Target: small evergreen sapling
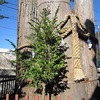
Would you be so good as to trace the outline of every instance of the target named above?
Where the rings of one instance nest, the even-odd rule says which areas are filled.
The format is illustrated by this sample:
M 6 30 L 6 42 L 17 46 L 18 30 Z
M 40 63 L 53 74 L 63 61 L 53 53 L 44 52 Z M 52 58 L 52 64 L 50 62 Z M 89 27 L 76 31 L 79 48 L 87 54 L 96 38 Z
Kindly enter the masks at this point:
M 58 83 L 63 80 L 65 72 L 66 71 L 61 69 L 66 69 L 65 58 L 65 52 L 64 54 L 65 48 L 63 49 L 61 45 L 62 39 L 59 34 L 60 30 L 56 27 L 60 24 L 57 24 L 57 15 L 59 8 L 59 6 L 55 13 L 54 17 L 51 19 L 49 18 L 50 12 L 51 11 L 46 8 L 43 9 L 43 13 L 42 11 L 39 19 L 35 18 L 28 24 L 30 24 L 33 31 L 33 33 L 27 38 L 30 40 L 31 46 L 34 49 L 31 49 L 34 54 L 33 56 L 26 52 L 20 52 L 20 51 L 12 42 L 8 40 L 15 49 L 15 51 L 17 59 L 16 63 L 17 67 L 17 78 L 23 81 L 24 80 L 27 84 L 27 85 L 38 88 L 38 89 L 43 90 L 42 93 L 45 94 L 46 86 L 48 89 L 48 83 L 49 85 L 53 85 L 53 83 L 55 83 L 60 87 L 61 87 L 59 84 L 66 88 L 65 84 L 60 84 L 64 82 Z M 47 90 L 49 94 L 53 91 Z M 60 70 L 62 70 L 63 71 L 61 73 Z M 53 88 L 53 87 L 54 86 L 50 87 Z M 57 88 L 56 86 L 55 88 Z M 42 100 L 44 100 L 43 98 Z M 57 78 L 59 79 L 56 79 Z M 60 89 L 59 90 L 60 92 Z
M 58 24 L 57 23 L 57 15 L 59 8 L 56 10 L 55 15 L 52 19 L 49 18 L 50 12 L 51 11 L 46 8 L 44 8 L 40 15 L 40 17 L 39 19 L 35 18 L 28 24 L 30 24 L 33 31 L 33 33 L 28 37 L 33 48 L 32 51 L 35 54 L 34 57 L 29 57 L 21 60 L 19 61 L 25 62 L 21 64 L 20 75 L 21 78 L 24 78 L 29 85 L 42 89 L 43 89 L 43 92 L 45 92 L 45 86 L 49 83 L 55 82 L 55 77 L 58 76 L 59 72 L 61 68 L 65 68 L 65 54 L 63 49 L 61 48 L 60 50 L 60 44 L 62 39 L 59 34 L 59 29 L 57 29 Z
M 34 83 L 36 83 L 36 85 L 39 85 L 44 82 L 46 85 L 49 81 L 50 82 L 54 81 L 55 76 L 58 75 L 59 70 L 63 67 L 66 67 L 64 66 L 65 64 L 64 59 L 65 61 L 65 55 L 63 50 L 59 49 L 60 44 L 62 39 L 61 38 L 58 33 L 59 33 L 59 30 L 57 28 L 57 17 L 58 9 L 56 10 L 55 15 L 51 20 L 50 20 L 49 16 L 50 12 L 47 8 L 43 9 L 43 11 L 40 16 L 41 17 L 40 19 L 42 20 L 36 19 L 35 21 L 33 20 L 31 21 L 35 22 L 35 25 L 31 24 L 33 23 L 30 23 L 33 29 L 33 32 L 30 37 L 31 42 L 33 47 L 34 47 L 35 56 L 32 60 L 32 64 L 31 69 L 30 67 L 27 73 L 27 77 L 31 78 L 30 77 L 34 79 L 33 82 Z

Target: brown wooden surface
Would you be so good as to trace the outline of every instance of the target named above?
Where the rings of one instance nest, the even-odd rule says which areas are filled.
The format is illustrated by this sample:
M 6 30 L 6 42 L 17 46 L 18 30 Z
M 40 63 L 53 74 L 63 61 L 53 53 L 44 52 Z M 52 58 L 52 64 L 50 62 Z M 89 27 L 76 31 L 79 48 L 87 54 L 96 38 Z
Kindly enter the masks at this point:
M 71 98 L 72 96 L 73 100 L 81 100 L 81 98 L 84 98 L 85 100 L 89 100 L 91 97 L 92 96 L 97 84 L 97 78 L 95 64 L 95 49 L 94 51 L 95 43 L 90 51 L 88 48 L 86 41 L 81 39 L 80 41 L 81 45 L 82 63 L 84 72 L 86 77 L 87 77 L 87 81 L 85 82 L 81 81 L 83 82 L 75 83 L 74 81 L 73 70 L 74 68 L 72 56 L 72 38 L 70 34 L 68 37 L 64 39 L 65 42 L 68 49 L 65 53 L 67 57 L 70 57 L 67 60 L 68 67 L 66 68 L 68 71 L 66 74 L 68 82 L 68 88 L 63 92 L 59 94 L 61 96 L 61 100 L 68 100 L 70 96 Z M 29 25 L 27 24 L 31 17 L 31 13 L 33 17 L 33 10 L 32 1 L 34 0 L 28 0 L 22 1 L 24 0 L 19 0 L 19 13 L 18 38 L 18 46 L 21 46 L 28 43 L 28 42 L 25 37 L 26 36 L 28 36 L 30 32 Z M 70 0 L 37 0 L 37 2 L 35 0 L 33 1 L 37 3 L 37 13 L 38 15 L 44 7 L 50 6 L 51 12 L 52 15 L 50 17 L 52 18 L 58 6 L 59 5 L 60 5 L 60 9 L 58 15 L 58 22 L 59 22 L 64 19 L 67 14 L 71 13 L 71 9 L 69 4 L 70 4 Z M 83 19 L 84 23 L 87 24 L 86 21 L 86 19 L 89 19 L 90 22 L 93 22 L 94 18 L 93 13 L 92 4 L 91 0 L 75 0 L 75 12 L 79 14 Z M 24 90 L 30 97 L 29 96 L 29 100 L 32 100 L 33 96 L 33 89 L 29 88 L 28 88 Z M 93 30 L 89 30 L 89 32 L 94 32 L 94 31 L 93 27 L 95 26 L 89 24 L 89 26 L 87 25 L 88 30 L 91 26 Z M 51 98 L 53 100 L 57 100 L 57 96 L 53 96 L 53 94 Z M 41 100 L 41 95 L 39 95 L 39 100 Z M 64 2 L 68 2 L 68 3 L 64 3 Z
M 96 59 L 95 55 L 96 57 L 95 50 L 95 44 L 94 40 L 91 40 L 93 45 L 91 49 L 88 48 L 87 40 L 81 39 L 80 44 L 81 42 L 81 48 L 82 64 L 85 75 L 87 79 L 87 83 L 85 85 L 85 90 L 87 94 L 89 99 L 90 99 L 95 91 L 97 84 L 97 79 L 96 64 Z M 94 15 L 93 4 L 93 0 L 75 0 L 75 12 L 82 18 L 83 22 L 85 25 L 89 33 L 94 34 Z
M 15 100 L 18 100 L 18 94 L 15 95 Z
M 17 42 L 18 40 L 17 44 L 18 42 L 18 48 L 22 47 L 22 46 L 30 44 L 28 39 L 25 37 L 29 36 L 30 33 L 31 35 L 32 29 L 31 31 L 30 26 L 28 22 L 30 22 L 30 19 L 34 18 L 32 17 L 36 15 L 36 0 L 19 0 L 18 4 L 19 2 L 18 11 L 18 35 Z
M 37 0 L 38 4 L 37 8 L 38 10 L 38 14 L 43 10 L 41 9 L 48 7 L 50 9 L 51 13 L 50 18 L 52 18 L 54 16 L 55 12 L 58 7 L 59 6 L 60 6 L 58 14 L 58 22 L 62 21 L 65 17 L 66 14 L 70 12 L 70 0 Z
M 6 100 L 9 100 L 9 94 L 6 94 Z

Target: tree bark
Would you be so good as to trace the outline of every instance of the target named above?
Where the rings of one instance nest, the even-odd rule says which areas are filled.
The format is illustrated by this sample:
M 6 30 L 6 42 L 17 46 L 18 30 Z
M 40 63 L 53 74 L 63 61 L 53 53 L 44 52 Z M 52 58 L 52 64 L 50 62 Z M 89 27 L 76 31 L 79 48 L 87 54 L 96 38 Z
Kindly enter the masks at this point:
M 94 34 L 94 13 L 93 0 L 75 0 L 75 12 L 82 18 L 83 22 L 88 30 L 89 30 L 90 33 Z
M 88 80 L 85 85 L 85 89 L 88 96 L 88 99 L 92 99 L 91 98 L 93 99 L 92 95 L 94 94 L 97 84 L 97 78 L 96 63 L 96 57 L 95 44 L 96 44 L 92 38 L 91 41 L 93 45 L 91 49 L 88 48 L 87 40 L 82 39 L 80 40 L 81 46 L 81 51 L 82 61 L 82 65 L 85 75 L 88 79 Z M 75 0 L 75 13 L 76 13 L 82 18 L 84 25 L 85 23 L 86 29 L 87 29 L 89 33 L 94 35 L 94 13 L 93 4 L 93 0 Z
M 27 36 L 29 36 L 31 34 L 32 30 L 29 28 L 31 27 L 28 22 L 30 22 L 30 19 L 34 18 L 32 17 L 36 15 L 36 0 L 19 0 L 18 5 L 19 3 L 18 10 L 18 39 L 17 37 L 18 48 L 20 48 L 30 44 L 29 39 L 28 41 Z
M 37 1 L 36 3 L 37 0 L 19 0 L 18 3 L 18 32 L 17 43 L 18 49 L 22 52 L 26 53 L 30 52 L 30 48 L 28 47 L 30 44 L 30 42 L 27 38 L 31 33 L 32 32 L 31 27 L 28 22 L 30 22 L 31 19 L 33 19 L 33 16 L 36 16 L 36 5 Z M 32 100 L 33 98 L 34 89 L 30 87 L 26 87 L 22 88 L 22 91 L 25 92 L 27 92 L 25 93 L 29 96 L 29 100 Z M 20 100 L 25 100 L 23 98 Z
M 61 6 L 59 7 L 58 18 L 58 22 L 62 21 L 65 17 L 65 16 L 68 12 L 69 14 L 71 9 L 70 8 L 70 0 L 37 0 L 38 6 L 37 5 L 38 12 L 38 16 L 39 14 L 42 10 L 44 8 L 48 7 L 50 9 L 51 13 L 50 17 L 51 19 L 54 15 L 56 10 L 57 10 L 58 6 Z
M 66 74 L 67 79 L 66 77 L 64 80 L 68 81 L 67 86 L 67 87 L 63 93 L 62 91 L 59 95 L 61 96 L 61 100 L 69 100 L 69 97 L 72 97 L 73 99 L 74 100 L 81 100 L 83 98 L 86 100 L 87 100 L 87 96 L 88 97 L 86 92 L 85 89 L 85 84 L 84 82 L 76 83 L 74 81 L 74 69 L 72 53 L 73 53 L 72 48 L 72 36 L 71 34 L 65 38 L 64 39 L 64 43 L 65 41 L 67 48 L 68 46 L 68 50 L 65 53 L 66 57 L 70 59 L 66 59 L 68 67 L 65 69 L 69 71 Z M 51 17 L 50 15 L 51 19 L 53 17 L 56 10 L 59 5 L 60 5 L 60 8 L 58 14 L 58 22 L 59 22 L 65 19 L 67 16 L 68 15 L 72 13 L 72 11 L 70 7 L 70 0 L 53 0 L 55 1 L 49 0 L 38 0 L 38 13 L 42 11 L 40 10 L 47 6 L 50 6 L 51 13 Z M 51 100 L 57 100 L 57 97 L 52 95 L 51 98 Z M 70 24 L 70 20 L 65 26 L 65 27 Z M 65 3 L 66 2 L 68 3 Z
M 68 67 L 65 69 L 69 71 L 66 74 L 68 82 L 68 87 L 64 92 L 60 93 L 61 99 L 62 100 L 68 100 L 70 96 L 71 98 L 72 96 L 73 100 L 81 100 L 81 98 L 84 98 L 86 100 L 90 99 L 93 93 L 95 88 L 96 88 L 97 82 L 96 80 L 97 78 L 95 64 L 95 44 L 92 40 L 93 46 L 91 50 L 89 50 L 87 45 L 86 40 L 79 40 L 81 41 L 82 65 L 85 75 L 89 80 L 87 82 L 83 82 L 83 81 L 79 83 L 74 82 L 74 68 L 72 56 L 72 38 L 70 34 L 68 37 L 64 39 L 65 42 L 68 49 L 65 53 L 66 55 L 69 59 L 67 59 L 67 63 Z M 25 45 L 30 44 L 26 37 L 27 36 L 31 33 L 30 26 L 28 23 L 32 17 L 33 16 L 37 15 L 39 18 L 39 13 L 41 12 L 44 7 L 49 7 L 51 11 L 51 15 L 50 18 L 52 18 L 53 17 L 58 6 L 60 6 L 58 14 L 58 22 L 62 21 L 70 12 L 71 14 L 70 1 L 71 0 L 19 0 L 19 10 L 18 27 L 18 46 L 19 48 Z M 93 8 L 92 4 L 93 4 L 92 0 L 75 0 L 75 11 L 78 15 L 82 17 L 83 21 L 85 24 L 90 33 L 94 33 L 94 26 L 93 22 L 94 18 L 93 13 Z M 56 97 L 52 95 L 51 100 L 56 100 Z M 37 14 L 35 13 L 34 12 L 35 7 L 37 10 Z M 24 91 L 26 91 L 28 92 L 26 88 Z M 33 89 L 31 90 L 30 88 L 30 91 L 33 91 Z M 41 100 L 41 96 L 40 95 L 40 100 Z M 29 100 L 33 100 L 31 99 L 29 98 Z M 32 97 L 31 95 L 28 96 Z M 68 25 L 67 23 L 66 27 Z M 70 24 L 70 21 L 69 22 Z

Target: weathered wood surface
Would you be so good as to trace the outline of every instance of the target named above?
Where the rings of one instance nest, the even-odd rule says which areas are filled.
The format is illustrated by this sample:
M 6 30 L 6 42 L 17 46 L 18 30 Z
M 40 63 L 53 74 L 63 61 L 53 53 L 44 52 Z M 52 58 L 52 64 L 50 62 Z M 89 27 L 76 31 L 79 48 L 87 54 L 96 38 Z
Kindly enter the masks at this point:
M 85 39 L 81 39 L 80 44 L 81 42 L 81 48 L 82 64 L 85 75 L 86 76 L 88 80 L 85 86 L 86 93 L 88 94 L 88 98 L 90 99 L 95 91 L 97 84 L 97 78 L 96 63 L 96 59 L 95 55 L 96 57 L 95 50 L 95 44 L 94 40 L 91 40 L 93 45 L 91 49 L 88 48 L 87 40 Z M 94 15 L 93 4 L 93 0 L 75 0 L 75 12 L 82 18 L 83 22 L 85 25 L 89 33 L 94 34 Z M 89 81 L 90 81 L 92 82 L 88 82 Z
M 95 43 L 90 51 L 88 48 L 88 44 L 87 46 L 86 40 L 80 40 L 81 45 L 82 63 L 84 72 L 86 77 L 87 77 L 87 81 L 86 82 L 82 82 L 76 83 L 74 81 L 74 68 L 72 56 L 72 35 L 69 35 L 68 37 L 64 39 L 65 42 L 68 49 L 65 53 L 67 57 L 70 57 L 67 60 L 68 67 L 66 68 L 68 71 L 66 74 L 68 82 L 68 87 L 64 92 L 60 93 L 61 97 L 62 100 L 69 100 L 67 99 L 71 96 L 73 99 L 74 100 L 81 100 L 81 98 L 85 98 L 85 100 L 86 100 L 90 99 L 96 87 L 97 83 L 96 79 L 97 79 L 95 64 Z M 31 12 L 33 12 L 33 8 L 32 3 L 31 5 L 32 1 L 33 1 L 37 3 L 37 13 L 39 17 L 39 14 L 44 7 L 50 7 L 51 12 L 51 16 L 50 17 L 54 16 L 54 14 L 58 6 L 60 5 L 60 9 L 58 15 L 58 22 L 62 21 L 65 17 L 67 14 L 71 13 L 70 2 L 70 0 L 37 0 L 37 2 L 34 0 L 28 0 L 22 1 L 24 0 L 19 0 L 19 15 L 18 38 L 18 46 L 21 46 L 28 43 L 28 42 L 25 37 L 29 35 L 30 32 L 29 25 L 27 24 L 31 17 L 30 17 L 32 13 L 32 17 L 34 14 Z M 94 20 L 92 4 L 91 0 L 75 0 L 75 12 L 79 14 L 82 18 L 84 22 L 87 26 L 87 29 L 91 29 L 88 31 L 94 33 L 94 29 L 93 20 Z M 27 89 L 23 90 L 32 97 L 33 94 L 31 94 L 33 91 L 33 89 L 29 88 Z M 90 23 L 91 21 L 92 25 L 85 23 L 88 18 Z M 57 97 L 56 96 L 52 96 L 52 100 L 56 100 Z M 31 100 L 32 100 L 32 98 L 28 99 Z M 41 95 L 40 98 L 41 100 Z M 65 3 L 66 2 L 68 3 Z
M 29 28 L 31 27 L 28 22 L 30 22 L 30 19 L 34 18 L 32 17 L 35 16 L 36 12 L 36 0 L 19 0 L 19 1 L 18 5 L 19 3 L 18 8 L 18 35 L 17 42 L 18 40 L 17 44 L 18 42 L 18 48 L 19 48 L 25 45 L 29 45 L 30 44 L 28 38 L 27 40 L 27 35 L 28 37 L 30 33 L 31 35 L 32 30 Z
M 94 33 L 94 13 L 93 0 L 75 0 L 75 12 L 81 17 L 82 17 L 84 23 L 87 27 L 87 29 L 91 32 L 89 33 Z
M 70 8 L 70 0 L 37 0 L 37 4 L 38 14 L 39 16 L 39 14 L 42 10 L 44 8 L 48 7 L 50 9 L 51 13 L 50 18 L 52 18 L 54 16 L 55 12 L 59 5 L 58 19 L 58 22 L 62 21 L 65 17 L 65 16 L 68 12 L 69 14 L 71 9 Z

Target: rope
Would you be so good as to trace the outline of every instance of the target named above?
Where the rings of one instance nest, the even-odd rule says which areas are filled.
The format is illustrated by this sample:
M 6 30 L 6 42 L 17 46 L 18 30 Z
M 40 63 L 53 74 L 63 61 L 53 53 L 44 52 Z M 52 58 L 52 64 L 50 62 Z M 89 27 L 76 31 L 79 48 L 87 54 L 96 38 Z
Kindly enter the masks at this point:
M 98 81 L 98 79 L 94 79 L 94 80 L 83 81 L 81 82 L 86 83 Z M 77 82 L 71 81 L 66 82 L 69 84 L 75 84 Z
M 81 68 L 81 61 L 80 52 L 80 48 L 79 39 L 77 31 L 76 18 L 76 16 L 72 14 L 71 16 L 72 28 L 72 40 L 73 52 L 73 56 L 74 64 L 75 68 Z M 78 59 L 77 60 L 77 58 L 78 58 Z
M 62 38 L 66 37 L 68 34 L 68 33 L 72 31 L 72 43 L 73 55 L 73 59 L 74 73 L 74 80 L 77 81 L 82 80 L 86 77 L 85 76 L 83 72 L 81 62 L 80 47 L 80 43 L 78 34 L 77 29 L 77 24 L 78 26 L 77 19 L 78 15 L 77 17 L 76 14 L 72 13 L 72 14 L 67 16 L 67 17 L 65 21 L 67 24 L 66 20 L 67 20 L 67 22 L 69 18 L 71 21 L 71 26 L 69 26 L 65 28 L 64 27 L 64 31 L 62 27 L 61 32 L 60 34 Z
M 68 3 L 66 4 L 70 5 L 68 2 L 64 1 L 55 1 L 51 0 L 53 1 L 46 1 L 41 3 L 36 7 L 39 7 L 44 4 L 49 3 Z
M 72 44 L 73 54 L 73 58 L 74 72 L 74 80 L 77 81 L 81 80 L 85 78 L 85 76 L 82 69 L 81 61 L 80 48 L 80 44 L 77 30 L 77 24 L 76 15 L 74 14 L 73 13 L 70 17 L 72 25 Z
M 25 44 L 21 46 L 18 46 L 17 50 L 20 50 L 26 48 L 32 48 L 34 47 L 28 44 Z

